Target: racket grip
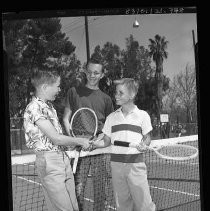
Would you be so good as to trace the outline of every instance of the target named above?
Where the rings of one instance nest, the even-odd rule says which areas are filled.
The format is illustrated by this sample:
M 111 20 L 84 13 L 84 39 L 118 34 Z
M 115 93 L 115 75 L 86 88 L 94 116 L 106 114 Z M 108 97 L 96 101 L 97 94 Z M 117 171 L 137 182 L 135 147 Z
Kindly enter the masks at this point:
M 115 146 L 130 147 L 135 148 L 137 145 L 133 143 L 126 142 L 120 141 L 115 140 L 114 143 Z
M 76 172 L 77 165 L 79 158 L 79 156 L 80 152 L 76 151 L 75 160 L 74 158 L 73 167 L 73 174 L 77 173 Z

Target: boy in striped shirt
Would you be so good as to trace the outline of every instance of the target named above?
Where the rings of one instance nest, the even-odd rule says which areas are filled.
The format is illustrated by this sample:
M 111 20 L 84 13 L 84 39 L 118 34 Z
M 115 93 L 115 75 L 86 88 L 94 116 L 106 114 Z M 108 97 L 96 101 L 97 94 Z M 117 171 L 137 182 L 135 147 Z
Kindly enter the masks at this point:
M 116 87 L 116 95 L 115 93 L 116 105 L 122 106 L 114 112 L 110 114 L 107 118 L 102 131 L 104 134 L 104 138 L 93 143 L 93 148 L 101 148 L 106 147 L 112 144 L 111 160 L 112 180 L 116 202 L 117 208 L 118 211 L 155 211 L 155 205 L 151 198 L 147 177 L 147 169 L 143 159 L 143 153 L 146 149 L 145 145 L 149 145 L 151 141 L 150 134 L 149 134 L 152 128 L 150 117 L 146 111 L 138 109 L 138 107 L 133 103 L 138 90 L 139 85 L 133 78 L 123 78 L 115 81 Z M 116 139 L 125 142 L 130 142 L 138 144 L 136 148 L 123 147 L 112 145 Z

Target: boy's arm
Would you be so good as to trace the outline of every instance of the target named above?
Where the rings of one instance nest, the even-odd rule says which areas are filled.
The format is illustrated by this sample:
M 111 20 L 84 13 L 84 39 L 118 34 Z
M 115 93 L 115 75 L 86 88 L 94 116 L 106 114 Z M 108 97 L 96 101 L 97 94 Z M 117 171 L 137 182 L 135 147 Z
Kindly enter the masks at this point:
M 92 145 L 93 149 L 102 148 L 109 147 L 107 146 L 111 145 L 111 140 L 107 135 L 103 134 L 103 137 L 99 137 L 101 138 L 97 140 L 96 138 L 96 140 L 92 142 Z
M 73 102 L 75 99 L 75 90 L 74 88 L 70 88 L 67 93 L 65 99 L 65 103 L 64 103 L 65 105 L 63 117 L 63 123 L 65 130 L 66 134 L 70 136 L 71 136 L 70 129 L 70 119 L 72 115 L 71 102 Z
M 145 135 L 143 135 L 142 142 L 148 146 L 150 145 L 151 141 L 151 139 L 150 132 Z
M 45 119 L 40 119 L 35 122 L 35 123 L 44 134 L 51 140 L 53 144 L 57 145 L 72 146 L 77 146 L 79 145 L 85 147 L 83 148 L 87 148 L 90 146 L 89 141 L 88 139 L 84 138 L 78 138 L 62 135 L 64 134 L 59 134 L 55 128 L 49 120 Z
M 143 137 L 141 141 L 136 147 L 140 152 L 143 152 L 147 150 L 149 145 L 150 145 L 151 141 L 151 138 L 150 133 L 146 133 L 148 134 L 143 135 Z
M 70 136 L 71 136 L 70 129 L 70 121 L 69 121 L 72 114 L 72 112 L 70 108 L 66 107 L 65 106 L 63 117 L 63 122 L 66 133 Z
M 151 142 L 151 138 L 150 133 L 152 130 L 151 120 L 150 117 L 147 112 L 145 112 L 144 119 L 144 120 L 142 124 L 142 135 L 143 137 L 141 141 L 137 147 L 137 148 L 139 151 L 143 151 L 147 150 L 148 147 L 146 146 L 149 146 Z

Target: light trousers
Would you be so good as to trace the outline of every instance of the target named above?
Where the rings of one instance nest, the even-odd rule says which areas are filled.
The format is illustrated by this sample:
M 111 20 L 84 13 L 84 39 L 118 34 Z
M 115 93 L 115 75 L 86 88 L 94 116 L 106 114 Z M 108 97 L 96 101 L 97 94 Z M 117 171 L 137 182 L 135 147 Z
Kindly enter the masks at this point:
M 150 193 L 149 186 L 147 178 L 147 170 L 146 166 L 144 162 L 136 163 L 127 163 L 115 162 L 111 162 L 112 176 L 112 180 L 117 209 L 117 211 L 155 211 L 156 207 L 152 200 Z
M 38 175 L 41 181 L 47 207 L 49 211 L 77 211 L 79 210 L 77 201 L 76 197 L 75 188 L 74 178 L 70 164 L 68 156 L 63 152 L 36 152 L 36 166 Z

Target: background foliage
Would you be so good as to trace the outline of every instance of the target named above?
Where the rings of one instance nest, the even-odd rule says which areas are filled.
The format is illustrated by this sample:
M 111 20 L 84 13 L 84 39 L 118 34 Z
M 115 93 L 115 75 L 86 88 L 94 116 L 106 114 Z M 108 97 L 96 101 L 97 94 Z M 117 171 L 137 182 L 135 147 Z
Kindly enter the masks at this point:
M 156 35 L 152 38 L 148 38 L 149 42 L 148 48 L 139 45 L 132 35 L 125 39 L 126 48 L 122 49 L 114 43 L 107 42 L 103 46 L 97 45 L 94 50 L 91 57 L 102 61 L 104 65 L 105 76 L 100 82 L 100 88 L 112 97 L 115 106 L 114 95 L 114 89 L 113 80 L 123 77 L 132 77 L 138 80 L 140 85 L 138 94 L 136 98 L 136 103 L 138 107 L 147 111 L 151 115 L 152 120 L 159 119 L 160 113 L 168 113 L 171 122 L 179 121 L 188 123 L 197 122 L 197 108 L 195 67 L 186 64 L 186 68 L 171 81 L 164 73 L 163 64 L 164 60 L 168 58 L 167 47 L 170 43 L 165 36 Z M 54 103 L 60 119 L 62 117 L 63 109 L 63 101 L 67 91 L 70 87 L 79 85 L 85 83 L 85 64 L 81 64 L 75 53 L 76 46 L 73 45 L 69 38 L 61 30 L 60 18 L 44 18 L 42 19 L 31 19 L 23 20 L 3 21 L 3 30 L 4 32 L 8 57 L 8 78 L 9 100 L 9 109 L 11 118 L 22 117 L 25 108 L 32 96 L 33 90 L 30 81 L 30 76 L 33 68 L 38 68 L 58 71 L 61 76 L 61 90 L 60 94 Z M 156 66 L 151 66 L 153 61 Z

